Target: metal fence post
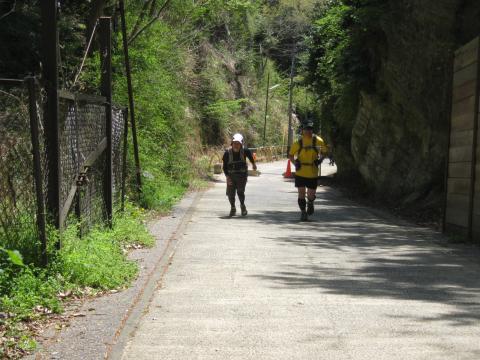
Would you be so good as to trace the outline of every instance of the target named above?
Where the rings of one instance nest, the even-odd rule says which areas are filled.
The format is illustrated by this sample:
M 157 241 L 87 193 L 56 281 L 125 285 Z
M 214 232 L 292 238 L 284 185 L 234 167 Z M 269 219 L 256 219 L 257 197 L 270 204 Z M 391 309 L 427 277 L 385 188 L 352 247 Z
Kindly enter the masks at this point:
M 113 201 L 113 182 L 112 159 L 112 83 L 111 60 L 111 17 L 100 17 L 100 32 L 101 54 L 101 93 L 106 99 L 105 109 L 106 113 L 106 130 L 107 146 L 105 152 L 104 187 L 104 201 L 106 209 L 106 220 L 109 226 L 112 226 Z
M 60 219 L 60 192 L 61 176 L 59 156 L 60 151 L 59 144 L 59 125 L 58 118 L 59 110 L 58 95 L 57 91 L 58 87 L 58 55 L 57 50 L 58 46 L 57 13 L 57 0 L 44 0 L 40 2 L 41 7 L 43 48 L 43 75 L 47 97 L 44 111 L 45 133 L 45 142 L 47 158 L 48 176 L 48 180 L 47 184 L 48 188 L 46 207 L 49 218 L 57 229 L 61 228 Z M 56 245 L 57 249 L 60 248 L 60 240 Z
M 41 263 L 44 267 L 48 264 L 47 251 L 46 222 L 45 205 L 43 191 L 43 177 L 41 165 L 40 150 L 39 139 L 38 122 L 36 102 L 35 85 L 35 78 L 31 77 L 25 79 L 27 85 L 29 97 L 29 106 L 30 128 L 32 146 L 33 164 L 35 184 L 37 208 L 37 224 L 41 246 Z
M 265 108 L 264 119 L 263 138 L 263 145 L 265 148 L 266 144 L 266 131 L 267 121 L 268 107 L 270 79 L 270 70 L 267 74 L 267 82 L 266 95 Z

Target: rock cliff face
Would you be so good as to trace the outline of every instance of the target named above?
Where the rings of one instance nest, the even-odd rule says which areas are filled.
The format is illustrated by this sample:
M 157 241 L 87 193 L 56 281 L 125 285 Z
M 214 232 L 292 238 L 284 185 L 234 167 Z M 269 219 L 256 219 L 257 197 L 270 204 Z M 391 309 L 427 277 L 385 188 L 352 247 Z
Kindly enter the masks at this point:
M 389 0 L 389 8 L 380 21 L 385 40 L 376 50 L 381 63 L 376 78 L 374 91 L 361 93 L 358 113 L 352 130 L 351 151 L 357 168 L 365 180 L 376 192 L 393 201 L 401 201 L 405 204 L 421 199 L 442 188 L 448 137 L 453 50 L 479 34 L 478 24 L 480 2 L 456 0 Z

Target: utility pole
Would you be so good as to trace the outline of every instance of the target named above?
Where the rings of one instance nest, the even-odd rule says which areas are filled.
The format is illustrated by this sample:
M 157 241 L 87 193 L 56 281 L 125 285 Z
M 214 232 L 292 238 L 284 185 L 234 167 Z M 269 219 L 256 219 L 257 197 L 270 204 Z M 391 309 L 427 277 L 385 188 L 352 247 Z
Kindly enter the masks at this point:
M 289 96 L 288 115 L 289 122 L 288 120 L 288 130 L 287 151 L 287 155 L 288 157 L 293 140 L 292 117 L 292 111 L 293 111 L 292 107 L 293 89 L 294 83 L 293 81 L 295 69 L 296 51 L 296 46 L 294 50 L 292 53 L 291 68 L 290 77 Z
M 263 139 L 263 145 L 265 148 L 266 142 L 266 130 L 267 120 L 268 106 L 269 96 L 270 72 L 268 72 L 267 75 L 267 81 L 266 96 L 265 109 L 264 120 Z
M 119 0 L 119 6 L 121 18 L 122 35 L 124 54 L 125 67 L 127 78 L 127 83 L 129 103 L 129 112 L 131 121 L 135 163 L 137 186 L 137 191 L 141 194 L 142 188 L 142 184 L 140 163 L 138 145 L 136 123 L 134 104 L 133 91 L 131 76 L 131 70 L 129 57 L 127 36 L 125 15 L 124 0 Z

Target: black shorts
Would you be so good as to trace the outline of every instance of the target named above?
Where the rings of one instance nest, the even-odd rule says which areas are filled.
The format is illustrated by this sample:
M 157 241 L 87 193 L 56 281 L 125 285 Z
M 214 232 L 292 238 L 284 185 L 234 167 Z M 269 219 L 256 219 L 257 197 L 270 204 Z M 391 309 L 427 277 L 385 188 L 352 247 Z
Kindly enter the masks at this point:
M 245 191 L 245 189 L 247 181 L 247 175 L 239 174 L 235 174 L 230 176 L 231 179 L 233 184 L 229 186 L 227 183 L 226 195 L 229 196 L 235 196 L 236 191 L 241 193 Z
M 296 175 L 295 178 L 295 187 L 299 188 L 300 187 L 306 187 L 309 189 L 316 189 L 318 185 L 318 178 L 311 178 L 301 177 Z

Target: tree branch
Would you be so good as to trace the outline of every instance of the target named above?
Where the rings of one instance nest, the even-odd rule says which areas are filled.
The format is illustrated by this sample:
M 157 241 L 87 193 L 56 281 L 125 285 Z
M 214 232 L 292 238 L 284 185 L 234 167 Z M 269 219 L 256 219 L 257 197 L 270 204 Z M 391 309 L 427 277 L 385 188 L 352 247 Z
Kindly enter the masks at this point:
M 11 10 L 6 13 L 0 16 L 0 20 L 6 17 L 15 11 L 16 5 L 16 0 L 15 0 L 13 4 Z
M 149 14 L 150 17 L 154 16 L 156 3 L 156 0 L 152 0 Z
M 149 0 L 145 2 L 137 19 L 133 27 L 129 37 L 131 37 L 137 32 L 141 25 L 144 19 L 147 14 L 149 6 L 152 2 L 152 0 Z
M 157 14 L 152 20 L 147 23 L 144 27 L 139 30 L 132 36 L 130 38 L 128 41 L 128 45 L 129 45 L 144 31 L 149 27 L 156 21 L 159 19 L 162 14 L 163 11 L 170 2 L 170 0 L 166 0 L 164 4 L 162 5 Z

